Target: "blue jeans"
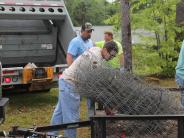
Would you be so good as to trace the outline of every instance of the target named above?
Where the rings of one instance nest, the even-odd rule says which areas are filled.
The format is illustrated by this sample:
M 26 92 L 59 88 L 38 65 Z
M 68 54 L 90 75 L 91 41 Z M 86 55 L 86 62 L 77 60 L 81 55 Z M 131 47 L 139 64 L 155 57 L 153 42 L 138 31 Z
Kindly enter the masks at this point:
M 59 95 L 58 102 L 53 114 L 51 121 L 51 125 L 55 125 L 60 124 L 70 123 L 79 121 L 80 113 L 80 97 L 78 93 L 75 93 L 74 89 L 74 85 L 68 82 L 63 79 L 60 79 L 59 82 Z M 76 129 L 69 129 L 64 131 L 64 136 L 68 137 L 69 138 L 76 138 Z M 55 135 L 58 135 L 58 132 L 54 132 Z
M 184 88 L 184 80 L 177 75 L 176 76 L 176 83 L 178 84 L 180 88 Z M 184 107 L 184 91 L 182 89 L 181 92 L 181 103 Z

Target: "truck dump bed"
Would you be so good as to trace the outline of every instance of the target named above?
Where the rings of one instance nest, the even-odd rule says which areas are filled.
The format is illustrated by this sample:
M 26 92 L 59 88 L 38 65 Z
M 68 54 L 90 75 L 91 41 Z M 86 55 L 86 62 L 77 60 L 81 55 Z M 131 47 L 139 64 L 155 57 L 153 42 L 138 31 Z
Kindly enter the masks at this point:
M 2 0 L 0 2 L 0 60 L 4 67 L 19 66 L 25 65 L 30 62 L 34 63 L 38 66 L 46 66 L 60 64 L 64 64 L 65 62 L 66 51 L 70 40 L 75 36 L 75 34 L 72 23 L 64 4 L 63 0 L 53 1 L 49 0 L 48 1 L 44 0 L 38 0 L 40 1 L 32 0 L 10 0 L 6 1 Z

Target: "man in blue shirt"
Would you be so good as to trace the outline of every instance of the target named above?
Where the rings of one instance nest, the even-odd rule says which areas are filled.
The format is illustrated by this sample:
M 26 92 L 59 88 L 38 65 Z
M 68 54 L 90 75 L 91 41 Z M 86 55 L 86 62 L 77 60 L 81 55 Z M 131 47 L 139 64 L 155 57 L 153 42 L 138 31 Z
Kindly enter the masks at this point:
M 68 48 L 67 55 L 67 64 L 70 65 L 71 65 L 74 60 L 85 51 L 90 48 L 94 46 L 93 45 L 91 38 L 90 40 L 91 36 L 91 34 L 94 29 L 92 29 L 92 25 L 89 23 L 84 23 L 86 24 L 82 25 L 81 30 L 81 35 L 78 36 L 71 40 L 71 41 Z
M 61 105 L 61 98 L 62 100 L 61 94 L 62 96 L 61 92 L 64 89 L 62 84 L 62 75 L 59 80 L 59 95 L 58 102 L 53 114 L 51 121 L 51 125 L 55 125 L 64 123 L 77 122 L 79 119 L 80 96 L 77 94 L 73 88 L 72 83 L 70 86 L 70 83 L 64 86 L 67 87 L 68 91 L 68 96 L 65 96 L 65 103 L 64 101 L 62 102 L 66 104 Z M 86 23 L 82 25 L 81 30 L 81 34 L 78 36 L 72 39 L 70 43 L 68 48 L 66 60 L 67 60 L 67 64 L 70 66 L 78 56 L 79 56 L 84 52 L 94 46 L 93 45 L 91 38 L 92 31 L 94 30 L 92 27 L 91 23 Z M 74 129 L 69 129 L 64 132 L 65 136 L 71 138 L 75 138 L 76 136 L 76 130 Z M 58 135 L 58 132 L 54 132 L 55 135 Z M 64 110 L 65 110 L 65 112 L 61 112 Z M 70 74 L 67 75 L 70 76 Z M 70 78 L 67 79 L 70 80 Z

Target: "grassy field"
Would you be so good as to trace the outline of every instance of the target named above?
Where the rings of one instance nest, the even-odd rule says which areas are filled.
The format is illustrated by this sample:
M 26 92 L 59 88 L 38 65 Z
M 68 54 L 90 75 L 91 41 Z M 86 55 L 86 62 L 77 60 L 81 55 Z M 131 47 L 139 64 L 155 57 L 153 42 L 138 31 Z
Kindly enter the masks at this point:
M 44 92 L 24 93 L 16 93 L 6 94 L 6 96 L 10 99 L 7 110 L 6 115 L 6 120 L 3 125 L 0 126 L 0 130 L 4 130 L 6 131 L 10 130 L 11 126 L 17 126 L 24 127 L 28 128 L 34 126 L 49 125 L 50 120 L 55 106 L 57 101 L 58 89 L 53 89 L 49 92 Z M 81 118 L 82 120 L 86 120 L 86 101 L 84 98 L 81 103 Z M 88 128 L 78 129 L 80 136 L 80 138 L 88 138 L 90 134 Z

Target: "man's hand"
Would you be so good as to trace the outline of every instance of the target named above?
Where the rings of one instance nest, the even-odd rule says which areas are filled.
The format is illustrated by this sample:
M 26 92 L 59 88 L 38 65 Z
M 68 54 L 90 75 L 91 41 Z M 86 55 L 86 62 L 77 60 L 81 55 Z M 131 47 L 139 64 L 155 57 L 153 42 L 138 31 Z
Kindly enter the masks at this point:
M 115 115 L 115 112 L 113 111 L 114 110 L 108 107 L 105 107 L 106 116 L 107 115 Z

